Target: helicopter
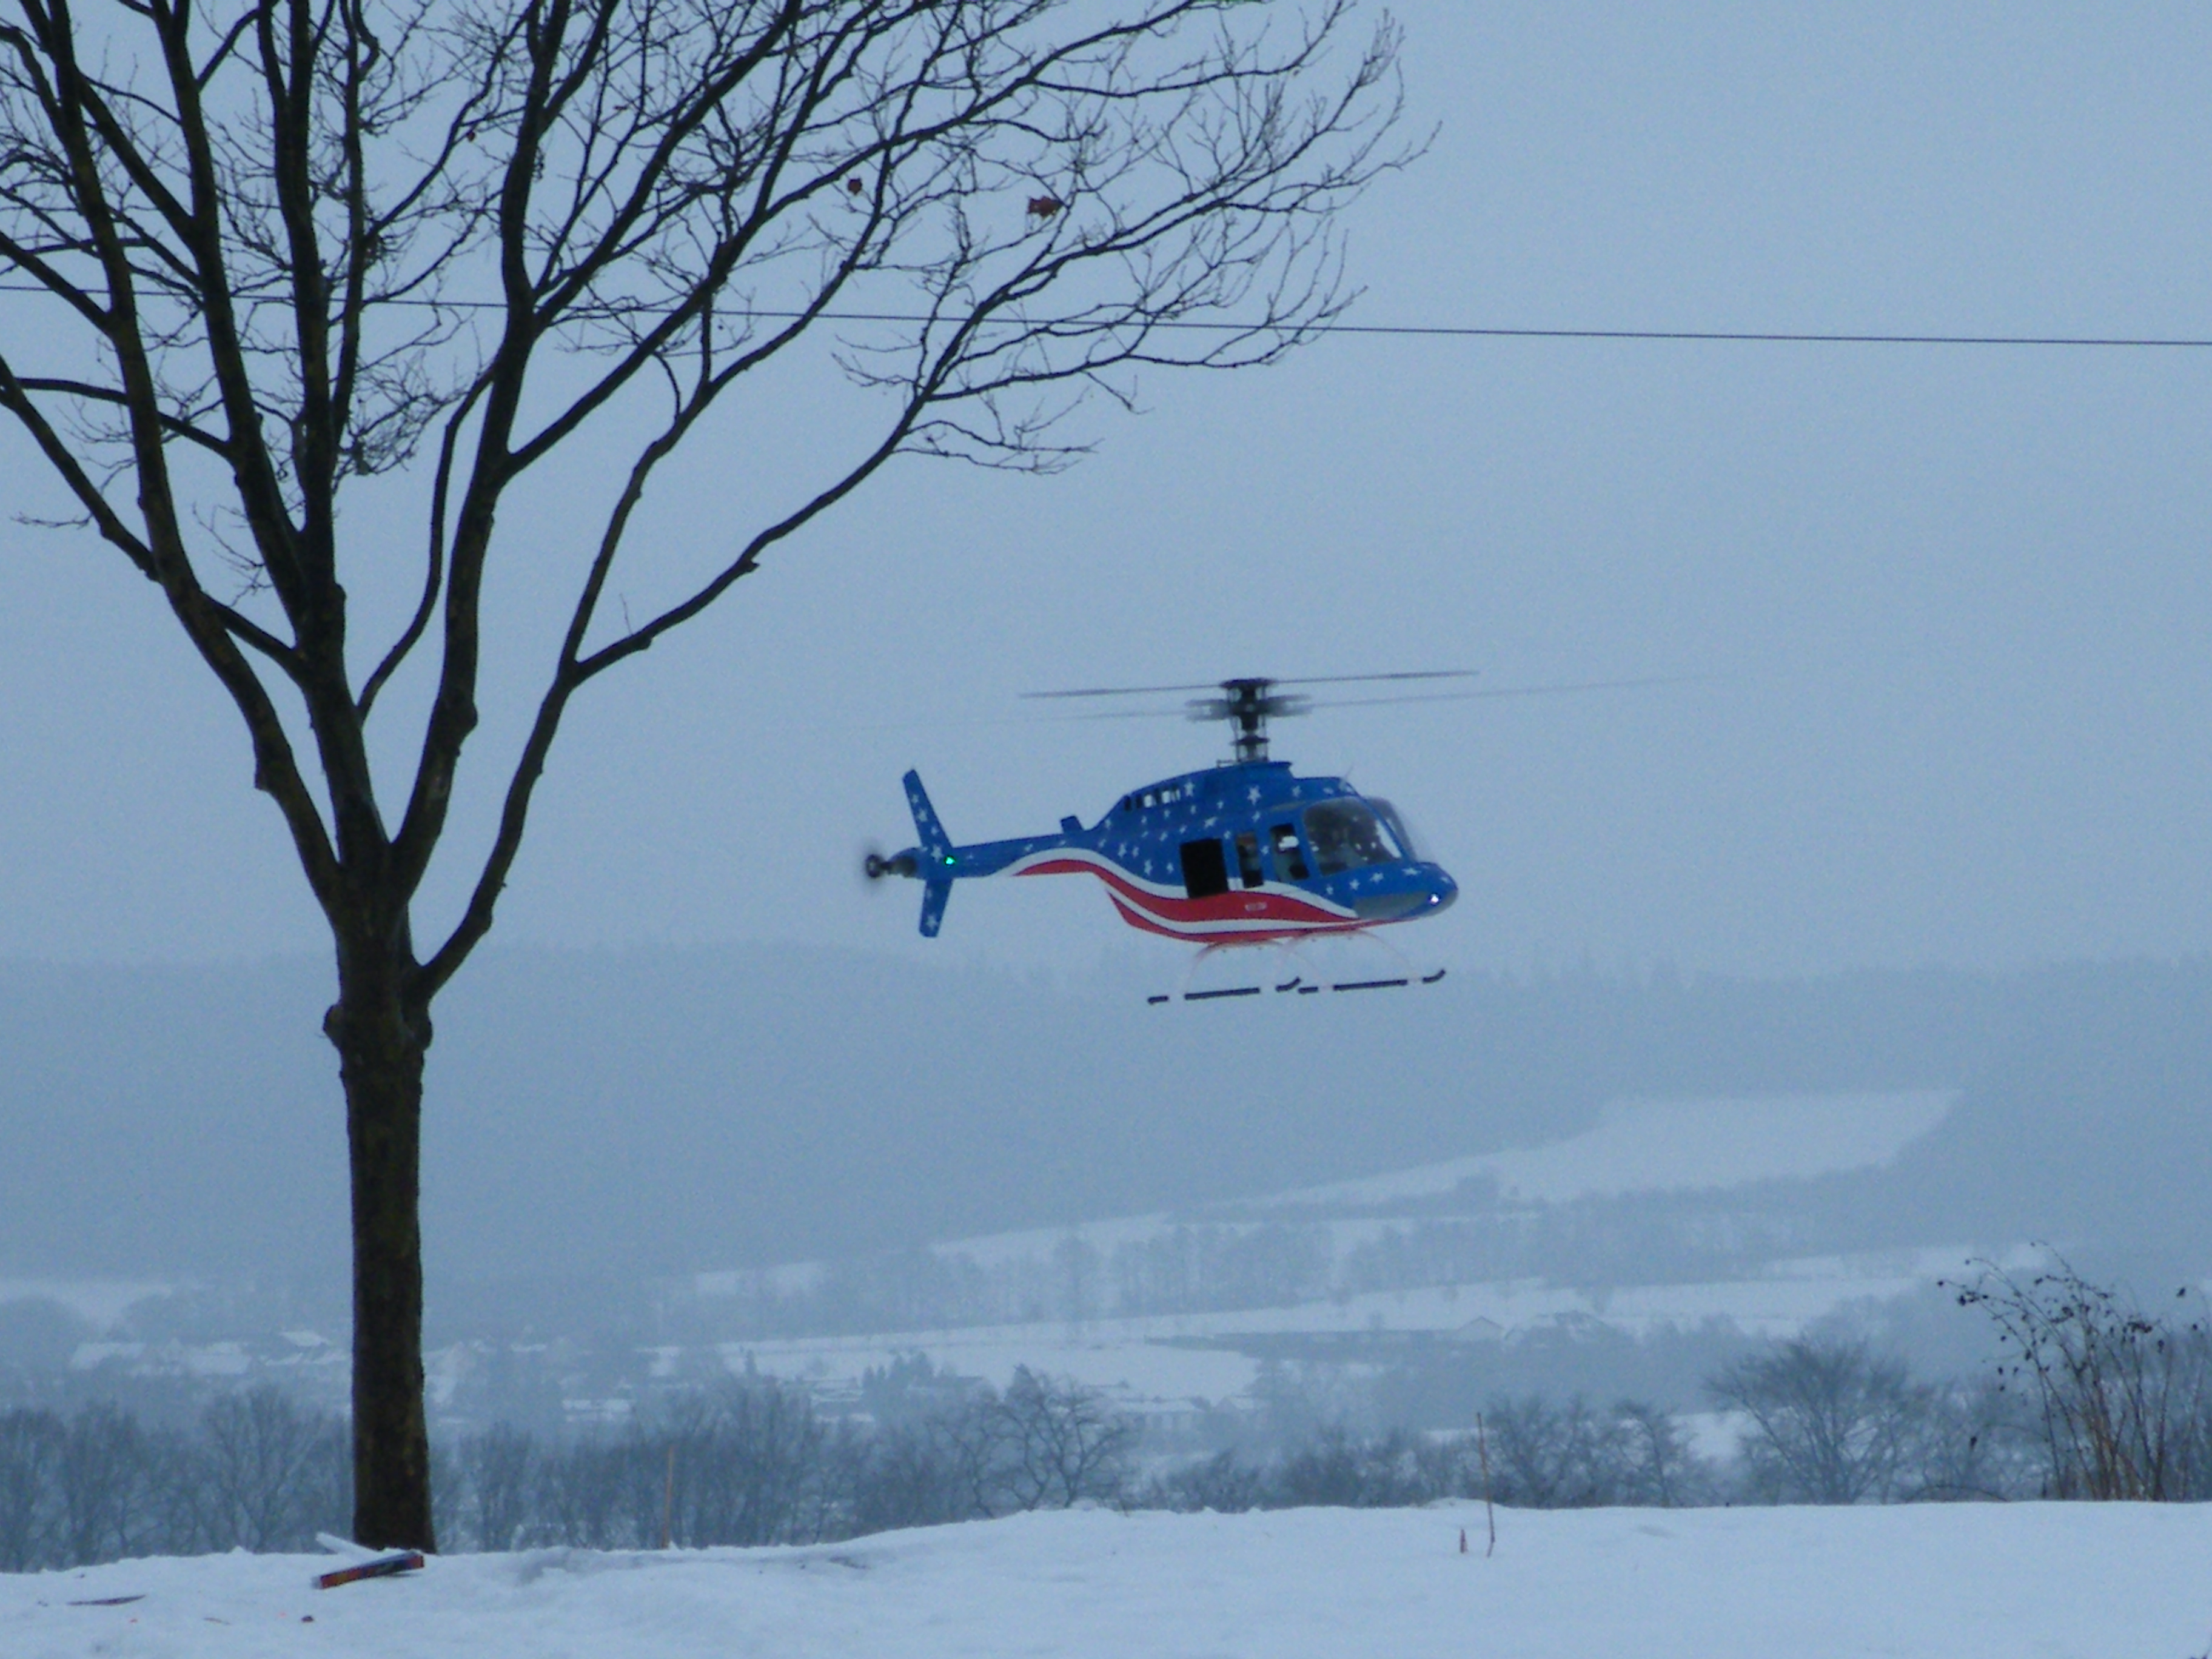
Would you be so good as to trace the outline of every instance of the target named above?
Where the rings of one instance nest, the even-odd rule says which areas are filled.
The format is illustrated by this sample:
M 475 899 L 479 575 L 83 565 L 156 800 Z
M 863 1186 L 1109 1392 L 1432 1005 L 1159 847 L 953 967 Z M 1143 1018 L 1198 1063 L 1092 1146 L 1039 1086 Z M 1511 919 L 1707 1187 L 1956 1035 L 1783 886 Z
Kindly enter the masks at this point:
M 1202 946 L 1200 957 L 1237 946 L 1288 946 L 1316 935 L 1352 935 L 1440 914 L 1458 896 L 1454 878 L 1420 850 L 1390 800 L 1363 795 L 1341 777 L 1302 777 L 1269 754 L 1267 722 L 1309 712 L 1315 699 L 1282 686 L 1469 678 L 1473 670 L 1293 678 L 1237 678 L 1213 684 L 1098 689 L 1029 694 L 1034 697 L 1093 699 L 1204 692 L 1185 706 L 1191 720 L 1226 721 L 1235 732 L 1231 757 L 1206 769 L 1168 777 L 1120 796 L 1093 825 L 1064 816 L 1056 834 L 963 845 L 953 843 L 915 769 L 902 776 L 918 844 L 891 855 L 866 854 L 863 872 L 872 880 L 894 875 L 922 881 L 920 933 L 937 937 L 956 881 L 1002 876 L 1089 875 L 1098 878 L 1122 920 L 1135 929 Z M 1406 970 L 1330 983 L 1339 991 L 1437 983 L 1444 972 Z M 1182 993 L 1186 1001 L 1261 994 L 1257 985 Z M 1297 973 L 1276 990 L 1313 994 L 1322 986 Z

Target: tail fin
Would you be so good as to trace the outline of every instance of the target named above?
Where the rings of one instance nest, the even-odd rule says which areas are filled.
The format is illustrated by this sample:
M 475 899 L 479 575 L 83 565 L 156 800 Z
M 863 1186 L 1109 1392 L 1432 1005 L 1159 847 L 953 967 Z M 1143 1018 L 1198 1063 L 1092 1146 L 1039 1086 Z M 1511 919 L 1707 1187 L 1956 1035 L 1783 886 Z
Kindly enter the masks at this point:
M 916 828 L 919 846 L 930 862 L 940 865 L 951 857 L 952 847 L 933 810 L 916 770 L 909 770 L 902 779 Z
M 953 863 L 953 848 L 921 781 L 917 770 L 908 770 L 902 781 L 917 832 L 918 843 L 922 857 L 925 883 L 919 929 L 923 937 L 937 937 L 951 892 L 951 877 L 945 872 Z

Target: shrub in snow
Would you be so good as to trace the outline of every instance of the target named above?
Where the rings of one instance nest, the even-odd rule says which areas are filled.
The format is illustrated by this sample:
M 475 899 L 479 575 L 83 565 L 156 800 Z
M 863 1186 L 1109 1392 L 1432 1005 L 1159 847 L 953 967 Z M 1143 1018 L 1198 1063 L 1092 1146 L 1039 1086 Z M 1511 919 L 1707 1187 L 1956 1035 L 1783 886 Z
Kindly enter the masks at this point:
M 2045 1469 L 2045 1492 L 2051 1497 L 2110 1500 L 2190 1501 L 2212 1498 L 2212 1338 L 2187 1286 L 2178 1291 L 2172 1316 L 2153 1316 L 2120 1291 L 2088 1283 L 2063 1258 L 2022 1283 L 1990 1265 L 1972 1283 L 1955 1287 L 1960 1305 L 1980 1309 L 1992 1319 L 2002 1348 L 1998 1386 L 2029 1401 Z
M 1396 1507 L 1490 1495 L 1501 1503 L 1523 1508 L 1561 1508 L 1622 1504 L 1669 1506 L 1707 1501 L 1716 1488 L 1715 1474 L 1691 1449 L 1672 1414 L 1632 1401 L 1601 1411 L 1577 1398 L 1557 1405 L 1534 1395 L 1493 1402 L 1488 1411 L 1488 1470 L 1474 1432 L 1417 1433 L 1401 1430 L 1361 1437 L 1339 1423 L 1311 1430 L 1260 1462 L 1246 1462 L 1231 1450 L 1157 1474 L 1137 1501 L 1146 1506 L 1222 1511 L 1304 1506 Z

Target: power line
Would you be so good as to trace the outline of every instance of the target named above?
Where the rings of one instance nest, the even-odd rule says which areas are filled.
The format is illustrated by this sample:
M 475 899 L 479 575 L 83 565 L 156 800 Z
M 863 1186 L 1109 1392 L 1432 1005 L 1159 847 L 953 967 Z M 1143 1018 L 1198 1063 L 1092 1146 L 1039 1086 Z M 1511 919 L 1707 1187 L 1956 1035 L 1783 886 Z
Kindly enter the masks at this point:
M 1296 328 L 1298 332 L 1393 337 L 1655 343 L 2175 349 L 2212 349 L 2212 337 L 2047 335 L 1871 333 L 1831 331 L 1536 327 L 1465 325 L 1328 322 Z M 1147 329 L 1225 333 L 1249 332 L 1262 325 L 1224 320 L 1163 319 L 1141 325 Z M 818 316 L 823 321 L 921 324 L 937 320 L 918 313 L 826 310 Z M 396 307 L 459 310 L 501 310 L 505 301 L 404 299 L 374 302 Z M 729 318 L 765 321 L 793 321 L 809 313 L 791 309 L 724 313 Z M 48 291 L 38 284 L 0 283 L 0 293 L 43 294 Z
M 2134 337 L 1880 334 L 1731 331 L 1589 329 L 1339 324 L 1321 325 L 1316 331 L 1418 337 L 1604 341 L 1887 345 L 2178 349 L 2212 349 L 2212 338 Z

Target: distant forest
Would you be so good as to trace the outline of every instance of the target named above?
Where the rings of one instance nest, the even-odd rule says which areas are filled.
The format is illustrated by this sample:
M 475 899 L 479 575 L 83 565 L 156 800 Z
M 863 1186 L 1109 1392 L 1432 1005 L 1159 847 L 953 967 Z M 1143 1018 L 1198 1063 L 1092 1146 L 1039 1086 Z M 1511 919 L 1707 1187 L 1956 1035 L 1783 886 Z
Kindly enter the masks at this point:
M 2151 1310 L 2060 1267 L 2020 1279 L 1984 1273 L 1959 1293 L 1997 1337 L 1997 1363 L 1978 1376 L 1936 1385 L 1859 1339 L 1814 1335 L 1753 1346 L 1707 1373 L 1702 1390 L 1733 1426 L 1726 1448 L 1703 1449 L 1679 1414 L 1633 1399 L 1492 1395 L 1462 1428 L 1439 1432 L 1381 1392 L 1366 1407 L 1392 1424 L 1376 1431 L 1282 1367 L 1264 1375 L 1250 1407 L 1159 1434 L 1092 1389 L 1018 1369 L 1003 1391 L 910 1358 L 868 1371 L 848 1409 L 831 1413 L 805 1389 L 750 1375 L 670 1394 L 618 1426 L 550 1436 L 499 1422 L 442 1441 L 434 1453 L 438 1534 L 446 1551 L 798 1543 L 1086 1503 L 1222 1511 L 1312 1505 L 1390 1507 L 1468 1498 L 1528 1508 L 1752 1503 L 1873 1504 L 2051 1498 L 2199 1502 L 2212 1495 L 2212 1343 L 2197 1301 Z M 216 1400 L 190 1425 L 150 1426 L 112 1406 L 0 1410 L 0 1572 L 72 1566 L 134 1553 L 302 1550 L 343 1522 L 349 1468 L 340 1422 L 267 1389 Z

